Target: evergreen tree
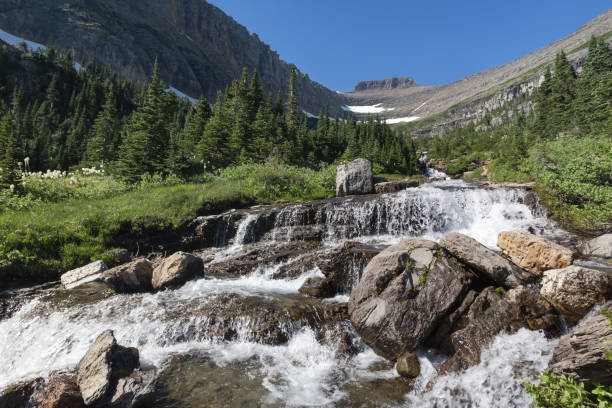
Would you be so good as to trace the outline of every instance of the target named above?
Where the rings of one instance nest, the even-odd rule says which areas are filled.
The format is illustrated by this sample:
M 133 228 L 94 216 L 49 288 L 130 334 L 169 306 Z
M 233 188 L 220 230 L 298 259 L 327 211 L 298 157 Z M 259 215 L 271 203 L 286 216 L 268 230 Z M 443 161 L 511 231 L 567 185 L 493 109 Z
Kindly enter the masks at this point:
M 18 164 L 20 161 L 19 153 L 20 149 L 14 127 L 12 112 L 5 112 L 0 120 L 0 189 L 6 189 L 13 185 L 13 189 L 19 189 L 20 174 Z
M 105 100 L 105 104 L 95 120 L 92 130 L 92 136 L 87 146 L 87 160 L 95 165 L 102 164 L 111 159 L 111 153 L 118 137 L 120 124 L 117 116 L 116 101 L 112 85 L 108 88 Z

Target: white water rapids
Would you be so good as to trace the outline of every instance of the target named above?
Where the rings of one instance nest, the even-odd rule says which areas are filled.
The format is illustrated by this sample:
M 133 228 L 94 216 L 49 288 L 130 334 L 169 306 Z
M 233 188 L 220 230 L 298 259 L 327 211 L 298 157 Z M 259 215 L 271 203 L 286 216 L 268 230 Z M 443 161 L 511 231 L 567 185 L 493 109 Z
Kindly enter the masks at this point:
M 423 352 L 421 358 L 422 374 L 417 380 L 415 390 L 396 401 L 371 400 L 378 381 L 392 379 L 398 375 L 391 366 L 367 348 L 351 358 L 341 356 L 333 342 L 322 342 L 309 327 L 282 327 L 290 339 L 282 345 L 258 344 L 251 336 L 252 321 L 245 317 L 231 321 L 237 335 L 230 341 L 209 336 L 210 327 L 218 323 L 204 314 L 190 312 L 205 309 L 225 294 L 235 301 L 249 297 L 260 297 L 281 302 L 296 296 L 300 287 L 309 277 L 322 276 L 317 269 L 307 270 L 293 279 L 273 279 L 281 264 L 260 267 L 245 276 L 234 279 L 202 279 L 190 282 L 180 288 L 152 294 L 117 295 L 89 304 L 71 306 L 67 308 L 49 307 L 40 299 L 29 302 L 10 318 L 0 322 L 0 388 L 16 381 L 74 368 L 98 334 L 112 328 L 119 344 L 138 347 L 142 364 L 162 371 L 177 354 L 196 353 L 211 361 L 218 370 L 248 366 L 248 375 L 241 381 L 252 382 L 259 396 L 251 405 L 288 406 L 372 406 L 519 407 L 531 405 L 520 385 L 521 380 L 534 380 L 546 365 L 555 342 L 546 339 L 541 333 L 522 330 L 512 335 L 502 334 L 483 352 L 482 363 L 460 374 L 451 374 L 437 379 L 433 387 L 427 391 L 426 386 L 435 376 L 441 357 Z M 461 232 L 494 249 L 499 231 L 528 228 L 536 233 L 552 234 L 558 231 L 548 220 L 522 203 L 525 191 L 507 188 L 484 189 L 470 188 L 462 182 L 444 181 L 385 196 L 376 201 L 350 200 L 328 204 L 325 208 L 326 243 L 334 245 L 347 239 L 373 242 L 392 243 L 406 236 L 420 236 L 436 240 L 450 232 Z M 240 252 L 249 225 L 240 225 L 234 245 L 220 250 L 215 259 L 223 260 L 228 253 Z M 347 301 L 347 296 L 339 296 L 335 301 Z M 284 219 L 291 220 L 293 215 L 287 214 Z M 292 227 L 290 220 L 283 227 Z

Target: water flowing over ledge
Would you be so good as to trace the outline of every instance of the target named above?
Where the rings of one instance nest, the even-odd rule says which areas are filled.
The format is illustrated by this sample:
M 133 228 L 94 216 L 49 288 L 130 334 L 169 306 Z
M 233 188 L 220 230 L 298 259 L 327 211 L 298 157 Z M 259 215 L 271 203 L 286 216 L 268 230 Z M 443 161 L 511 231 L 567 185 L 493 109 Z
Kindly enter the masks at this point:
M 157 368 L 163 385 L 158 406 L 170 408 L 175 400 L 188 400 L 197 407 L 223 382 L 241 390 L 242 402 L 266 406 L 344 406 L 367 405 L 406 406 L 471 406 L 487 407 L 526 406 L 530 402 L 520 386 L 521 380 L 534 380 L 546 364 L 555 343 L 540 333 L 523 330 L 511 335 L 500 334 L 483 354 L 482 363 L 461 374 L 450 374 L 437 379 L 431 391 L 425 390 L 443 356 L 421 351 L 422 374 L 411 393 L 402 385 L 392 364 L 379 357 L 361 342 L 339 309 L 357 283 L 364 266 L 361 262 L 348 262 L 343 291 L 335 298 L 322 301 L 299 296 L 298 289 L 308 278 L 324 276 L 317 267 L 291 267 L 349 240 L 372 244 L 391 244 L 408 235 L 436 240 L 451 232 L 461 232 L 494 249 L 499 231 L 521 229 L 546 236 L 561 233 L 546 217 L 528 191 L 512 188 L 482 188 L 460 181 L 441 181 L 392 194 L 325 200 L 309 203 L 257 208 L 197 219 L 196 224 L 205 238 L 193 239 L 211 271 L 231 259 L 239 262 L 254 246 L 274 252 L 293 241 L 303 252 L 268 264 L 258 264 L 238 275 L 211 276 L 190 282 L 177 289 L 150 294 L 114 295 L 101 300 L 67 303 L 52 296 L 31 301 L 10 318 L 0 322 L 0 365 L 6 368 L 0 375 L 0 388 L 15 381 L 73 368 L 99 333 L 112 328 L 120 344 L 140 348 L 142 365 Z M 347 355 L 339 350 L 347 344 L 356 351 Z

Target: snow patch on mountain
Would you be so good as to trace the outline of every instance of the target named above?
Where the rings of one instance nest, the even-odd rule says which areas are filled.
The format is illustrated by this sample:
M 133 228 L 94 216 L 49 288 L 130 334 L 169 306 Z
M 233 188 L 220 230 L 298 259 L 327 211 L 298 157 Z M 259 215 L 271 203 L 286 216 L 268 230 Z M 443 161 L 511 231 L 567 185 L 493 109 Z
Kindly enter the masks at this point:
M 165 91 L 174 93 L 179 97 L 188 99 L 192 104 L 196 104 L 198 101 L 198 99 L 192 97 L 175 88 L 171 86 Z
M 389 124 L 393 124 L 411 122 L 420 119 L 420 117 L 416 116 L 412 116 L 414 117 L 406 117 L 398 118 L 386 119 L 386 123 Z
M 0 30 L 0 39 L 11 45 L 15 46 L 21 43 L 27 43 L 28 48 L 35 51 L 39 49 L 43 49 L 47 48 L 43 45 L 30 41 L 24 39 L 13 35 L 1 29 Z
M 368 106 L 350 106 L 346 105 L 342 106 L 343 111 L 348 111 L 354 113 L 363 114 L 382 113 L 386 111 L 391 111 L 396 108 L 390 108 L 388 109 L 383 107 L 381 102 L 379 104 Z

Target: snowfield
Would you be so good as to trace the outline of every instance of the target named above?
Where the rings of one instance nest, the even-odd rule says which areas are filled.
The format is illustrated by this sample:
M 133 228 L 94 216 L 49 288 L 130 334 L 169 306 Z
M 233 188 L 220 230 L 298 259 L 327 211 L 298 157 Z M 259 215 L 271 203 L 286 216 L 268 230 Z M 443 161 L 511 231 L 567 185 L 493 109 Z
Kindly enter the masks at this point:
M 416 116 L 411 117 L 395 118 L 390 119 L 386 119 L 386 123 L 389 124 L 395 124 L 400 123 L 411 122 L 420 119 L 420 117 Z
M 179 97 L 188 99 L 192 104 L 196 104 L 198 101 L 198 99 L 192 97 L 171 86 L 167 89 L 166 88 L 166 92 L 170 92 L 170 91 L 174 93 Z
M 387 111 L 391 111 L 396 108 L 391 108 L 387 109 L 382 106 L 382 103 L 370 106 L 350 106 L 346 105 L 342 106 L 342 110 L 360 114 L 364 114 L 381 113 Z
M 0 29 L 0 39 L 6 42 L 11 45 L 15 46 L 18 44 L 25 42 L 29 48 L 35 51 L 39 49 L 43 49 L 47 48 L 43 45 L 30 41 L 24 39 L 13 35 L 7 32 Z

